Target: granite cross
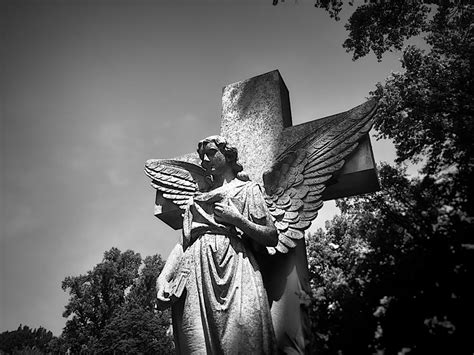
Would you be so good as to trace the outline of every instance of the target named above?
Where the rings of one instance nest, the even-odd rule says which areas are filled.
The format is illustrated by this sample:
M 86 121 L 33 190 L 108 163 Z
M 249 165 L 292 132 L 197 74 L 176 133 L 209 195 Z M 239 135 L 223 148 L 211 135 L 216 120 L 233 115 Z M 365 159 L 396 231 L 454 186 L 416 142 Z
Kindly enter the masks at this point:
M 352 119 L 370 114 L 375 110 L 375 103 L 370 101 L 346 112 L 294 126 L 292 124 L 288 91 L 279 72 L 275 70 L 252 78 L 228 85 L 223 89 L 221 130 L 220 134 L 238 149 L 239 160 L 252 180 L 262 183 L 262 174 L 274 164 L 276 158 L 290 146 L 304 137 L 309 133 L 327 125 L 335 124 L 346 118 Z M 305 295 L 309 293 L 307 260 L 304 240 L 299 240 L 298 246 L 288 253 L 262 258 L 261 262 L 265 285 L 271 304 L 272 319 L 279 349 L 284 352 L 292 351 L 304 352 L 308 329 L 303 305 L 307 299 Z M 370 141 L 367 133 L 361 140 L 358 147 L 346 161 L 340 172 L 332 178 L 323 195 L 323 199 L 327 200 L 376 191 L 379 187 Z M 179 229 L 182 225 L 181 212 L 178 207 L 162 197 L 161 193 L 157 191 L 155 206 L 155 215 L 174 229 Z M 191 153 L 174 159 L 200 164 L 198 153 Z

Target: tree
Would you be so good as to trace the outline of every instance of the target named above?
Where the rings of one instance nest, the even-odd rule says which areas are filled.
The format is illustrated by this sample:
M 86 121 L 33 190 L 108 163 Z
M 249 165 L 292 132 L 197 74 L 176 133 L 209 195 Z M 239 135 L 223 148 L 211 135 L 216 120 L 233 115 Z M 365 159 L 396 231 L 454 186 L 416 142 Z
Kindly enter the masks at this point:
M 440 183 L 429 177 L 408 179 L 402 169 L 385 165 L 380 168 L 382 191 L 375 194 L 337 201 L 343 214 L 328 222 L 326 232 L 320 230 L 308 238 L 308 256 L 313 294 L 310 310 L 315 337 L 312 348 L 322 354 L 380 353 L 387 354 L 407 353 L 424 354 L 471 354 L 474 349 L 470 333 L 472 317 L 474 313 L 472 302 L 474 294 L 468 285 L 474 276 L 472 252 L 463 247 L 463 236 L 472 229 L 472 225 L 460 218 L 438 198 Z
M 379 60 L 386 51 L 401 50 L 406 39 L 422 34 L 426 44 L 427 52 L 410 44 L 403 50 L 401 61 L 403 71 L 388 77 L 385 84 L 377 84 L 377 89 L 370 94 L 380 102 L 375 127 L 379 132 L 379 137 L 389 138 L 394 141 L 397 152 L 397 162 L 407 161 L 424 162 L 423 173 L 432 175 L 450 173 L 447 177 L 456 179 L 453 188 L 464 196 L 472 196 L 472 172 L 474 164 L 472 137 L 474 133 L 472 92 L 474 92 L 472 67 L 474 60 L 474 5 L 468 0 L 400 1 L 365 0 L 363 5 L 357 6 L 345 26 L 349 33 L 343 45 L 348 52 L 352 52 L 354 61 L 373 51 Z M 344 5 L 343 1 L 317 0 L 315 6 L 327 10 L 336 20 Z
M 42 327 L 36 329 L 32 329 L 25 325 L 20 325 L 17 330 L 4 332 L 0 334 L 0 351 L 11 354 L 18 354 L 22 353 L 27 354 L 42 354 L 51 351 L 49 344 L 55 339 L 51 331 L 49 331 Z
M 422 166 L 418 179 L 410 180 L 396 167 L 382 167 L 381 174 L 383 192 L 374 195 L 338 201 L 343 215 L 333 220 L 326 233 L 321 231 L 311 239 L 308 248 L 313 255 L 313 318 L 319 337 L 319 347 L 330 353 L 341 351 L 351 354 L 351 348 L 345 348 L 346 341 L 345 328 L 356 329 L 358 348 L 385 353 L 407 352 L 424 353 L 472 353 L 473 347 L 469 343 L 469 324 L 474 314 L 470 301 L 472 294 L 466 287 L 472 277 L 474 249 L 473 208 L 474 155 L 472 138 L 474 134 L 473 107 L 474 6 L 468 1 L 386 1 L 366 0 L 362 5 L 356 6 L 346 25 L 348 37 L 343 45 L 355 60 L 373 52 L 380 61 L 385 52 L 402 49 L 406 40 L 413 36 L 423 36 L 426 49 L 408 46 L 402 52 L 402 72 L 390 75 L 384 84 L 379 83 L 370 95 L 379 101 L 375 127 L 380 137 L 393 139 L 397 154 L 396 163 L 417 162 Z M 324 9 L 337 20 L 344 5 L 343 1 L 317 0 L 315 6 Z M 349 246 L 367 242 L 369 250 L 362 263 L 353 264 L 361 256 Z M 346 311 L 352 309 L 348 304 L 355 304 L 364 330 L 358 329 Z M 317 277 L 315 271 L 324 260 L 326 267 Z M 328 247 L 329 243 L 340 246 L 336 251 Z
M 140 272 L 140 274 L 131 288 L 129 293 L 127 296 L 127 303 L 139 306 L 148 311 L 152 311 L 157 308 L 156 287 L 156 281 L 164 265 L 164 261 L 158 254 L 153 256 L 147 256 L 143 262 L 144 266 Z
M 349 353 L 358 354 L 368 353 L 368 345 L 372 342 L 373 335 L 371 331 L 374 321 L 371 316 L 370 304 L 362 295 L 368 282 L 361 273 L 360 267 L 371 251 L 369 243 L 361 236 L 357 232 L 346 216 L 335 216 L 331 222 L 327 222 L 329 228 L 326 233 L 321 229 L 306 237 L 310 280 L 310 286 L 312 293 L 309 310 L 312 337 L 310 347 L 317 354 Z
M 450 181 L 451 191 L 446 191 L 446 198 L 456 203 L 456 207 L 472 216 L 472 202 L 469 197 L 473 195 L 472 184 L 474 161 L 474 145 L 472 141 L 474 134 L 474 124 L 472 119 L 474 112 L 474 104 L 471 96 L 474 91 L 472 65 L 474 61 L 474 6 L 464 2 L 442 1 L 436 7 L 437 11 L 430 20 L 423 24 L 422 29 L 428 34 L 424 37 L 431 50 L 427 52 L 410 45 L 403 51 L 402 62 L 403 73 L 393 73 L 384 85 L 378 84 L 372 95 L 379 100 L 378 118 L 375 127 L 379 132 L 380 137 L 390 138 L 394 141 L 397 152 L 397 161 L 423 161 L 423 174 Z
M 156 314 L 139 306 L 131 306 L 123 309 L 114 316 L 104 329 L 98 343 L 94 349 L 97 353 L 111 353 L 128 354 L 132 353 L 151 354 L 169 354 L 173 353 L 173 345 L 172 340 L 168 333 L 170 322 L 170 317 L 168 312 L 160 312 Z
M 115 247 L 104 253 L 104 259 L 85 275 L 81 275 L 74 277 L 66 277 L 62 284 L 63 290 L 68 290 L 71 296 L 62 316 L 69 317 L 63 332 L 63 338 L 66 345 L 74 352 L 86 351 L 90 352 L 111 353 L 115 352 L 124 353 L 134 352 L 145 353 L 167 353 L 172 345 L 171 338 L 166 334 L 169 326 L 169 315 L 165 312 L 155 311 L 156 300 L 156 291 L 155 287 L 156 279 L 163 266 L 162 258 L 157 255 L 145 258 L 145 266 L 140 270 L 142 260 L 140 255 L 130 250 L 123 253 Z
M 83 345 L 93 348 L 100 337 L 103 329 L 113 316 L 115 311 L 125 302 L 125 290 L 133 285 L 133 281 L 138 275 L 138 271 L 141 261 L 140 255 L 129 250 L 123 253 L 115 247 L 104 253 L 103 261 L 86 274 L 75 277 L 66 277 L 62 284 L 63 290 L 69 290 L 71 296 L 64 312 L 63 317 L 73 317 L 67 321 L 64 331 L 65 337 L 70 343 L 72 350 L 79 351 Z
M 349 34 L 343 45 L 347 52 L 352 52 L 354 60 L 361 58 L 372 51 L 380 61 L 385 52 L 403 49 L 404 41 L 410 38 L 433 30 L 432 25 L 436 26 L 440 25 L 429 15 L 433 12 L 437 14 L 448 14 L 449 17 L 443 20 L 453 23 L 460 14 L 471 16 L 467 13 L 472 11 L 471 2 L 466 0 L 429 0 L 395 1 L 364 0 L 364 4 L 355 6 L 353 0 L 346 1 L 350 9 L 354 9 L 345 26 Z M 340 21 L 339 15 L 344 8 L 345 2 L 341 0 L 315 0 L 314 7 L 323 9 L 329 13 L 330 17 Z M 469 30 L 469 23 L 464 23 L 463 28 Z M 279 1 L 273 0 L 273 5 L 277 5 Z
M 126 296 L 124 304 L 103 330 L 102 335 L 96 348 L 99 353 L 115 352 L 120 353 L 167 354 L 173 352 L 173 344 L 169 333 L 170 329 L 170 315 L 169 310 L 157 311 L 156 285 L 156 281 L 165 263 L 159 255 L 145 257 L 143 264 L 144 265 L 129 292 Z
M 66 354 L 68 350 L 68 344 L 66 343 L 64 335 L 60 335 L 59 337 L 55 337 L 48 343 L 49 353 L 56 354 Z

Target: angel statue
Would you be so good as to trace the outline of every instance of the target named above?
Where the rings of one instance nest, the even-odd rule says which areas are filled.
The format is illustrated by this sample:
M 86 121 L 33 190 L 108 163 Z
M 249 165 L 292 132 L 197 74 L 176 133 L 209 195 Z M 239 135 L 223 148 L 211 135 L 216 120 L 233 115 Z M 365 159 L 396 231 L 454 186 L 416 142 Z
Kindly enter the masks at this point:
M 196 188 L 179 174 L 179 162 L 161 161 L 157 164 L 147 164 L 147 171 L 167 197 L 178 202 L 184 208 L 182 237 L 170 254 L 157 282 L 157 298 L 163 302 L 175 301 L 172 308 L 175 342 L 178 353 L 197 353 L 226 354 L 236 352 L 250 354 L 271 354 L 275 352 L 275 343 L 269 305 L 259 269 L 254 254 L 256 248 L 277 245 L 278 234 L 266 205 L 260 186 L 250 181 L 242 173 L 243 168 L 238 162 L 237 150 L 219 136 L 211 136 L 199 142 L 198 149 L 202 167 L 200 185 Z M 176 178 L 166 182 L 167 173 Z M 197 165 L 194 170 L 199 171 Z
M 371 114 L 353 121 L 347 118 L 337 125 L 311 132 L 286 149 L 276 160 L 272 168 L 263 174 L 263 186 L 249 180 L 239 163 L 237 149 L 220 136 L 211 136 L 199 142 L 197 150 L 202 166 L 185 161 L 153 159 L 146 161 L 145 172 L 153 180 L 152 184 L 165 198 L 181 208 L 183 222 L 182 237 L 171 252 L 157 281 L 157 299 L 163 304 L 171 304 L 176 349 L 178 353 L 241 354 L 273 354 L 277 352 L 268 298 L 264 285 L 258 255 L 263 254 L 287 253 L 301 239 L 322 205 L 322 193 L 344 164 L 345 160 L 357 146 L 361 137 L 368 132 L 372 124 Z

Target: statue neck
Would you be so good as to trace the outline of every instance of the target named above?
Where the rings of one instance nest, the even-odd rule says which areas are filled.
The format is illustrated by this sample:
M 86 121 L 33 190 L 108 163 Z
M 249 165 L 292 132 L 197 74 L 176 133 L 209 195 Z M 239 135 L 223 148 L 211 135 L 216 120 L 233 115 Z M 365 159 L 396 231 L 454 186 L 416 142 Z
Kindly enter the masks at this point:
M 217 175 L 213 175 L 213 188 L 215 188 L 220 187 L 229 183 L 234 180 L 236 176 L 232 169 L 227 169 L 224 173 Z

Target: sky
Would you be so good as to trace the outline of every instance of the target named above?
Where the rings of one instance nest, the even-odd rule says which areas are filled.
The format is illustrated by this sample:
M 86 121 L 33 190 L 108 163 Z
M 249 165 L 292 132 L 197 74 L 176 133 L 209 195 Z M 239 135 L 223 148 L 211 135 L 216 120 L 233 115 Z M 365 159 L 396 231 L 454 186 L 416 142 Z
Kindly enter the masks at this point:
M 400 70 L 399 51 L 388 55 L 379 64 L 373 54 L 354 62 L 341 46 L 347 35 L 343 25 L 349 13 L 344 11 L 340 22 L 333 21 L 323 10 L 315 9 L 312 1 L 286 1 L 274 8 L 271 0 L 167 1 L 121 0 L 11 0 L 2 2 L 0 14 L 4 28 L 2 40 L 0 167 L 1 234 L 0 331 L 14 330 L 21 324 L 34 328 L 42 326 L 59 336 L 66 322 L 62 315 L 69 295 L 61 289 L 61 281 L 67 276 L 77 276 L 91 270 L 111 247 L 138 252 L 144 257 L 158 253 L 166 258 L 180 234 L 153 216 L 154 191 L 143 171 L 144 162 L 151 158 L 169 158 L 195 151 L 198 139 L 219 133 L 222 87 L 278 68 L 289 90 L 294 125 L 348 110 L 364 102 L 370 91 L 393 71 Z M 389 142 L 372 140 L 376 161 L 392 161 L 395 153 Z M 321 227 L 337 211 L 332 201 L 325 205 L 311 228 Z

